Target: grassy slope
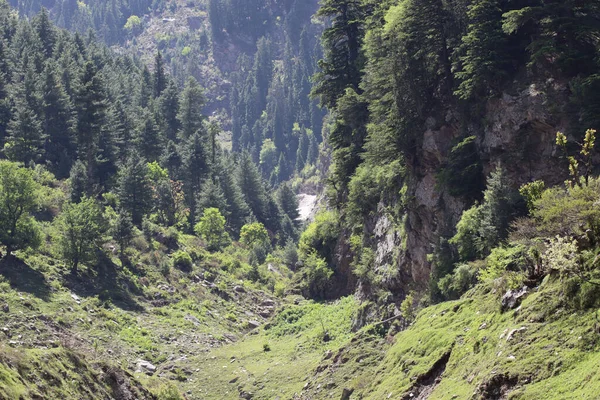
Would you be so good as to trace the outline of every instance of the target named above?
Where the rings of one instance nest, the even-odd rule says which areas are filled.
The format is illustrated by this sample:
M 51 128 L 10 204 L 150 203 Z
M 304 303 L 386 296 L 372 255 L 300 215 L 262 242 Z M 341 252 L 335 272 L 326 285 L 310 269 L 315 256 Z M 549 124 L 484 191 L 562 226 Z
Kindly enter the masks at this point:
M 423 310 L 411 327 L 393 338 L 394 344 L 365 335 L 359 342 L 343 350 L 348 361 L 343 364 L 334 360 L 323 365 L 324 371 L 312 377 L 312 388 L 332 381 L 335 386 L 334 398 L 339 398 L 343 387 L 354 390 L 352 398 L 376 399 L 401 398 L 412 393 L 414 398 L 443 399 L 497 398 L 524 399 L 597 399 L 600 392 L 600 376 L 596 373 L 600 365 L 600 355 L 598 343 L 600 332 L 595 310 L 577 312 L 563 307 L 557 284 L 548 283 L 530 295 L 516 311 L 500 312 L 498 295 L 480 286 L 459 301 L 443 303 Z M 386 355 L 378 359 L 367 352 L 369 341 Z M 331 395 L 318 390 L 308 390 L 305 398 L 327 398 Z M 449 354 L 447 364 L 435 371 L 435 364 Z M 418 397 L 423 390 L 426 394 Z
M 163 266 L 168 250 L 155 243 L 151 250 L 138 238 L 137 250 L 132 256 L 135 273 L 118 266 L 115 259 L 98 271 L 84 271 L 74 279 L 49 255 L 20 255 L 27 263 L 13 259 L 0 261 L 0 399 L 39 397 L 68 399 L 116 397 L 111 381 L 126 381 L 127 390 L 140 392 L 132 398 L 153 398 L 136 383 L 136 379 L 156 393 L 162 384 L 169 381 L 190 399 L 219 399 L 253 395 L 254 399 L 341 398 L 344 389 L 353 389 L 352 399 L 398 399 L 412 392 L 416 399 L 516 398 L 521 399 L 594 399 L 600 391 L 600 378 L 596 373 L 600 365 L 599 338 L 600 326 L 594 310 L 573 310 L 564 303 L 559 283 L 549 280 L 525 299 L 520 309 L 501 313 L 499 297 L 502 291 L 481 284 L 458 301 L 443 303 L 422 310 L 410 328 L 393 336 L 381 337 L 368 327 L 357 333 L 351 333 L 351 319 L 359 304 L 351 297 L 332 304 L 316 304 L 294 296 L 282 300 L 271 294 L 269 288 L 242 279 L 249 266 L 234 261 L 237 249 L 229 249 L 230 254 L 207 255 L 198 241 L 190 237 L 180 237 L 178 246 L 196 257 L 191 272 L 171 268 L 166 275 Z M 156 364 L 157 372 L 151 377 L 136 371 L 139 358 Z M 274 261 L 275 269 L 261 271 L 284 283 L 290 276 Z M 272 319 L 264 309 L 279 309 Z

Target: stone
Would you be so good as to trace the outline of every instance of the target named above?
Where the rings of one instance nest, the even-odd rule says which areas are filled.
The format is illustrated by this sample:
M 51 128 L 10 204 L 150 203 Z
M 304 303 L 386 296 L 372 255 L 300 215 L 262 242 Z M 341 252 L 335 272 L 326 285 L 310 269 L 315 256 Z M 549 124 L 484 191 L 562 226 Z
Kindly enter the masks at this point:
M 235 291 L 233 292 L 240 293 L 246 293 L 246 291 L 243 287 L 238 285 L 239 286 L 234 286 L 233 290 Z
M 273 307 L 275 306 L 275 302 L 272 300 L 266 299 L 268 300 L 264 300 L 261 302 L 261 306 L 266 307 Z
M 247 321 L 247 325 L 250 329 L 254 329 L 260 326 L 260 323 L 254 320 L 249 320 L 251 321 Z
M 511 330 L 508 334 L 506 338 L 507 343 L 508 342 L 512 340 L 512 339 L 516 337 L 516 335 L 520 334 L 527 330 L 527 328 L 526 327 L 522 327 L 520 328 Z
M 328 360 L 332 357 L 333 353 L 332 350 L 327 350 L 324 356 L 324 360 Z
M 8 313 L 10 310 L 10 308 L 8 304 L 3 304 L 2 307 L 2 311 L 6 313 Z
M 195 317 L 189 314 L 188 314 L 183 318 L 186 320 L 192 322 L 195 326 L 199 326 L 201 324 L 199 320 Z
M 71 294 L 72 299 L 75 300 L 76 303 L 79 304 L 81 303 L 81 299 L 75 294 Z
M 524 297 L 529 293 L 529 289 L 525 286 L 519 290 L 510 290 L 506 292 L 502 298 L 501 302 L 501 306 L 503 311 L 514 309 L 519 306 Z
M 153 365 L 153 364 L 147 361 L 141 359 L 137 361 L 137 366 L 138 370 L 142 371 L 149 375 L 153 375 L 156 371 L 157 367 Z
M 487 323 L 483 322 L 485 323 L 482 323 L 478 329 L 479 330 L 483 330 L 487 328 Z

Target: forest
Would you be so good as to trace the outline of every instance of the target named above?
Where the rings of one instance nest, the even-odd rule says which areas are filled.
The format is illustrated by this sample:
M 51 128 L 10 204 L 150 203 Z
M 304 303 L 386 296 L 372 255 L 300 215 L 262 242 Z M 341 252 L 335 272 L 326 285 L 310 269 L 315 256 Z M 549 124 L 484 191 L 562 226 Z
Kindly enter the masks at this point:
M 0 0 L 0 399 L 322 399 L 594 399 L 600 389 L 600 379 L 592 372 L 600 362 L 598 308 L 600 304 L 600 159 L 595 142 L 600 121 L 600 2 L 575 0 L 168 0 Z

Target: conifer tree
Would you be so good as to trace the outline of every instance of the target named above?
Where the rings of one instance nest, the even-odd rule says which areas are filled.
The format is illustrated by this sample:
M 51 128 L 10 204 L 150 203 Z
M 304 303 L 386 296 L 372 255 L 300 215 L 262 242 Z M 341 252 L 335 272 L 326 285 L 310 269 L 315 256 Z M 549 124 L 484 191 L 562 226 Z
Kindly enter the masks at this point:
M 257 217 L 259 221 L 264 222 L 268 211 L 268 198 L 260 173 L 258 169 L 247 152 L 243 152 L 240 158 L 240 164 L 238 168 L 238 180 L 240 188 L 253 214 Z
M 43 119 L 42 124 L 46 139 L 45 148 L 46 159 L 50 163 L 52 170 L 58 178 L 64 178 L 68 176 L 73 161 L 75 157 L 75 149 L 73 125 L 74 123 L 70 101 L 59 79 L 56 74 L 56 64 L 48 62 L 44 71 L 42 83 L 43 87 L 42 91 Z
M 179 90 L 173 81 L 169 81 L 168 85 L 161 95 L 158 102 L 158 106 L 160 113 L 161 124 L 166 137 L 169 140 L 177 141 L 177 133 L 180 128 L 180 123 L 178 119 L 179 107 Z
M 126 163 L 119 172 L 118 185 L 118 193 L 121 207 L 127 212 L 131 214 L 132 221 L 136 226 L 140 226 L 143 218 L 151 208 L 152 194 L 151 183 L 148 178 L 148 168 L 146 162 L 139 153 L 133 152 Z
M 181 128 L 181 136 L 186 139 L 190 137 L 198 132 L 202 132 L 204 118 L 202 112 L 203 106 L 204 108 L 205 98 L 202 89 L 194 77 L 189 77 L 187 81 L 181 96 L 178 118 Z
M 167 78 L 165 72 L 164 61 L 160 50 L 155 56 L 153 77 L 154 89 L 154 97 L 156 98 L 160 96 L 167 87 Z
M 282 211 L 293 221 L 297 220 L 300 217 L 298 208 L 299 208 L 298 200 L 295 194 L 288 184 L 283 184 L 279 189 L 277 193 L 277 201 Z

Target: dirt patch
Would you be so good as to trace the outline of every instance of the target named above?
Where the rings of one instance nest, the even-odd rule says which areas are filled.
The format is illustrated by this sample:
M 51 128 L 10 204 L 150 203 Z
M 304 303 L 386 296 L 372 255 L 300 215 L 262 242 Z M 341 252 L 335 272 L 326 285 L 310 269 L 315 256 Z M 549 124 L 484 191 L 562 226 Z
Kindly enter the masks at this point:
M 507 399 L 510 392 L 514 389 L 518 382 L 518 376 L 512 376 L 508 374 L 499 374 L 494 376 L 484 382 L 478 387 L 477 391 L 479 399 L 502 400 Z
M 442 374 L 445 372 L 446 366 L 451 354 L 451 350 L 450 350 L 434 363 L 431 369 L 426 373 L 418 377 L 412 389 L 402 397 L 402 400 L 427 400 L 434 390 L 436 386 L 440 383 Z

